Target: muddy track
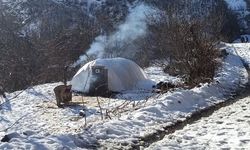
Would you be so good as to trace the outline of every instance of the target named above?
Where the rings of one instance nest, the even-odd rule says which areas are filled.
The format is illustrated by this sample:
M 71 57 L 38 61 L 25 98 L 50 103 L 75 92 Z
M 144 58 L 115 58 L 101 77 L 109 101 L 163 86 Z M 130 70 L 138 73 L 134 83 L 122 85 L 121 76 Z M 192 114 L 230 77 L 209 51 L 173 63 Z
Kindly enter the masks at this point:
M 175 132 L 175 131 L 183 129 L 187 124 L 191 124 L 198 120 L 199 120 L 203 117 L 207 117 L 211 115 L 216 111 L 223 107 L 229 106 L 230 105 L 245 97 L 250 96 L 250 76 L 249 78 L 249 82 L 246 86 L 246 87 L 237 91 L 235 96 L 232 98 L 228 100 L 217 104 L 208 108 L 203 109 L 193 114 L 185 120 L 183 121 L 178 121 L 173 125 L 164 127 L 164 130 L 158 131 L 148 136 L 141 138 L 139 144 L 137 145 L 133 145 L 131 149 L 139 149 L 142 147 L 146 148 L 147 147 L 151 145 L 151 144 L 161 140 L 165 137 L 164 136 Z M 247 68 L 248 72 L 248 74 L 250 74 L 250 70 L 248 66 L 244 66 Z

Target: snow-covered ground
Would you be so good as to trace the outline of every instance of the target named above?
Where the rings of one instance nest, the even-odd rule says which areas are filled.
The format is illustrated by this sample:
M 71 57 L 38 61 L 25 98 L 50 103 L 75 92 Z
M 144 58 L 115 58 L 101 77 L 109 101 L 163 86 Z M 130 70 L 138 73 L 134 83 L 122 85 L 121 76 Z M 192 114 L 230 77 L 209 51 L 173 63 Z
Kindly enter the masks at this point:
M 187 126 L 183 129 L 175 132 L 175 133 L 165 136 L 162 140 L 158 142 L 153 144 L 146 149 L 152 150 L 159 149 L 175 149 L 173 150 L 192 149 L 200 150 L 209 149 L 244 149 L 246 150 L 250 148 L 250 96 L 245 98 L 241 99 L 237 102 L 229 106 L 222 108 L 215 112 L 211 116 L 203 118 L 195 123 Z
M 250 90 L 249 92 L 249 96 L 239 100 L 235 103 L 229 106 L 222 108 L 215 112 L 210 117 L 205 117 L 193 124 L 188 125 L 181 130 L 175 132 L 175 133 L 165 136 L 162 140 L 155 143 L 148 147 L 147 149 L 153 150 L 158 149 L 199 149 L 197 150 L 206 149 L 250 149 L 250 108 Z M 237 43 L 233 44 L 225 44 L 237 50 L 237 53 L 248 66 L 250 66 L 250 43 Z
M 236 43 L 231 45 L 236 49 L 237 49 L 238 55 L 243 59 L 246 64 L 250 67 L 250 43 Z M 250 40 L 250 36 L 248 36 L 249 38 Z
M 10 138 L 9 142 L 0 142 L 0 149 L 75 149 L 103 147 L 110 148 L 128 148 L 133 145 L 140 143 L 140 139 L 163 129 L 163 127 L 173 124 L 179 120 L 183 120 L 195 112 L 218 103 L 227 99 L 238 90 L 241 86 L 247 82 L 248 75 L 238 54 L 235 50 L 235 45 L 227 44 L 226 47 L 231 54 L 225 59 L 221 68 L 218 72 L 213 83 L 209 84 L 204 84 L 191 90 L 177 89 L 164 94 L 151 93 L 150 91 L 130 91 L 120 95 L 116 98 L 99 98 L 100 106 L 96 97 L 84 97 L 83 99 L 79 96 L 73 96 L 74 103 L 70 106 L 60 109 L 56 107 L 53 89 L 58 83 L 41 85 L 27 89 L 21 93 L 18 91 L 13 93 L 7 94 L 8 99 L 6 103 L 2 98 L 0 110 L 0 140 L 6 135 Z M 145 70 L 151 80 L 158 82 L 163 80 L 166 81 L 180 82 L 177 78 L 170 77 L 163 73 L 159 68 L 152 67 Z M 238 47 L 242 52 L 239 54 L 247 53 L 248 49 L 243 45 Z M 85 119 L 79 115 L 80 110 L 84 110 L 86 114 L 86 126 Z M 81 104 L 84 100 L 84 106 Z

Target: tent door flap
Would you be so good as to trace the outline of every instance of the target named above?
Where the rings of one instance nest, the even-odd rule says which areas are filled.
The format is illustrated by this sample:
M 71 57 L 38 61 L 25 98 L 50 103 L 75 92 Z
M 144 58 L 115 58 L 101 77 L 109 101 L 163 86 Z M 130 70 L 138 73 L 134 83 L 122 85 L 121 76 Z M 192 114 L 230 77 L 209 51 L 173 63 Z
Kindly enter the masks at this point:
M 92 96 L 104 96 L 108 94 L 109 93 L 108 84 L 108 70 L 103 66 L 92 66 L 91 69 L 92 74 L 91 75 L 92 81 L 89 88 L 89 95 Z

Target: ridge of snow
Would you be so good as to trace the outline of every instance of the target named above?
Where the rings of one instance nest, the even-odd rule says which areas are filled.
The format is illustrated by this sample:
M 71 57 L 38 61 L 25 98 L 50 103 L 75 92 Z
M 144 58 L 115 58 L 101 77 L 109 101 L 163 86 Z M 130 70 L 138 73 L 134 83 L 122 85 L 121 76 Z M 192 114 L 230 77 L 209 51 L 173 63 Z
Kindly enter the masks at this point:
M 250 98 L 248 93 L 248 97 L 241 98 L 231 105 L 227 106 L 215 111 L 212 115 L 204 117 L 198 120 L 191 124 L 186 125 L 183 129 L 178 130 L 171 134 L 165 136 L 163 139 L 152 144 L 146 149 L 149 150 L 171 149 L 178 150 L 188 149 L 191 150 L 203 150 L 207 149 L 207 150 L 211 149 L 215 150 L 222 149 L 242 149 L 246 150 L 250 148 L 250 130 L 249 126 L 250 120 L 249 121 L 250 108 L 249 110 L 250 104 Z

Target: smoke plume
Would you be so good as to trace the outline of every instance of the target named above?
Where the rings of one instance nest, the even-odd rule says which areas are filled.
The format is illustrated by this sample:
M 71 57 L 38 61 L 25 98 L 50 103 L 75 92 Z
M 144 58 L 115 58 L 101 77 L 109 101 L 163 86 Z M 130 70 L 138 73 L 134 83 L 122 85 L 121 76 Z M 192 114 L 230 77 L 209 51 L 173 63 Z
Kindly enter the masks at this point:
M 79 60 L 75 63 L 74 62 L 73 66 L 76 66 L 81 64 L 85 62 L 89 56 L 92 58 L 103 58 L 105 51 L 106 47 L 111 48 L 117 47 L 118 43 L 120 48 L 121 47 L 127 43 L 129 42 L 130 43 L 141 37 L 145 36 L 147 32 L 147 16 L 150 16 L 156 14 L 156 10 L 153 8 L 149 6 L 142 3 L 134 7 L 130 7 L 129 9 L 129 13 L 124 23 L 118 26 L 116 31 L 112 34 L 110 36 L 100 35 L 97 37 L 95 39 L 88 50 L 87 51 L 85 55 L 80 56 Z

